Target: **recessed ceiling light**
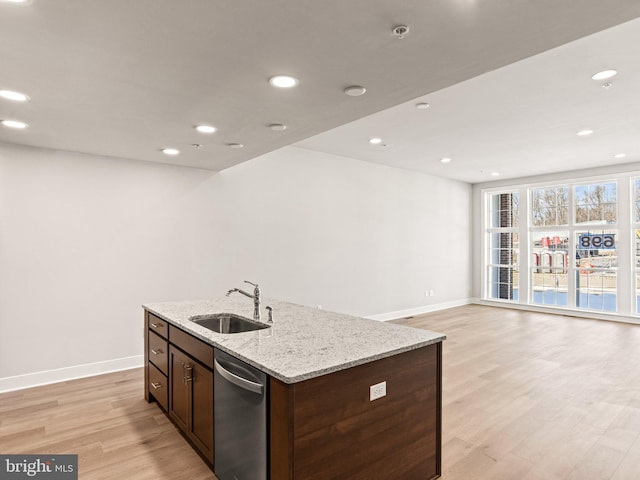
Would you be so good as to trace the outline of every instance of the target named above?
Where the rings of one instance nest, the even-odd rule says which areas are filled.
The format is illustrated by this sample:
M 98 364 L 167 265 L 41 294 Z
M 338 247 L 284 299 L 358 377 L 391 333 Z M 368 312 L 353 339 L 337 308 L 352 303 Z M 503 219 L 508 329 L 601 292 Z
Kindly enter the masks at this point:
M 165 155 L 174 156 L 179 154 L 181 152 L 177 149 L 173 148 L 165 148 L 161 150 Z
M 27 4 L 32 2 L 32 0 L 0 0 L 0 2 L 10 3 L 21 4 Z
M 273 86 L 280 88 L 291 88 L 297 86 L 299 82 L 296 78 L 291 76 L 285 75 L 277 75 L 269 79 L 269 83 Z
M 441 163 L 450 163 L 452 159 L 448 157 L 444 157 L 440 159 Z
M 425 110 L 429 108 L 430 106 L 430 104 L 425 102 L 422 102 L 415 104 L 415 106 L 418 109 Z
M 578 136 L 589 136 L 593 134 L 595 132 L 592 130 L 587 129 L 579 131 L 577 133 Z
M 353 86 L 349 86 L 344 89 L 344 93 L 348 95 L 349 96 L 355 96 L 353 97 L 364 95 L 362 94 L 366 93 L 366 87 L 356 85 L 351 85 Z
M 198 125 L 194 127 L 199 133 L 207 134 L 211 134 L 216 132 L 218 128 L 208 125 Z
M 8 90 L 0 90 L 0 97 L 10 100 L 22 102 L 29 100 L 29 97 L 25 94 L 19 92 Z
M 624 153 L 619 153 L 612 156 L 615 158 L 622 158 L 626 157 L 626 154 Z
M 0 123 L 4 126 L 9 128 L 20 129 L 24 129 L 28 127 L 29 126 L 25 123 L 20 121 L 12 120 L 2 120 Z
M 270 124 L 269 127 L 271 130 L 278 131 L 282 131 L 286 130 L 287 126 L 283 124 L 273 123 L 275 124 Z
M 231 148 L 238 149 L 240 149 L 244 147 L 245 146 L 241 143 L 227 143 L 226 145 Z
M 493 172 L 492 171 L 491 176 L 498 176 L 501 174 L 498 172 Z
M 382 139 L 377 137 L 374 137 L 369 139 L 369 143 L 372 144 L 377 145 L 382 143 Z
M 611 78 L 617 74 L 618 73 L 617 71 L 613 69 L 609 69 L 609 70 L 600 71 L 592 76 L 592 79 L 597 81 L 601 80 L 605 80 Z

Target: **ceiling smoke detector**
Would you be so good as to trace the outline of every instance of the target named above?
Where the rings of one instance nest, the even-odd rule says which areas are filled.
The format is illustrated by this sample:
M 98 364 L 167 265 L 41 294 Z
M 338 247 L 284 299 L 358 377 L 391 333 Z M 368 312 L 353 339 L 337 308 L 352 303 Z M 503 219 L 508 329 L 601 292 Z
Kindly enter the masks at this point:
M 393 27 L 392 31 L 393 35 L 397 37 L 399 39 L 403 39 L 409 32 L 409 26 L 405 25 L 398 25 L 394 27 Z

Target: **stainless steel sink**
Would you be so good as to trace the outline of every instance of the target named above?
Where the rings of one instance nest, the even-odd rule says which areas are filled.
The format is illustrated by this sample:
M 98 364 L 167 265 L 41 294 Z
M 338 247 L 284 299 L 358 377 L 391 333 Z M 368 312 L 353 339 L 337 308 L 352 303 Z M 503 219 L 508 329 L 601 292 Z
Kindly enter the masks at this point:
M 218 333 L 228 334 L 245 332 L 269 328 L 269 325 L 251 320 L 242 316 L 230 313 L 215 314 L 191 317 L 190 320 L 206 328 Z

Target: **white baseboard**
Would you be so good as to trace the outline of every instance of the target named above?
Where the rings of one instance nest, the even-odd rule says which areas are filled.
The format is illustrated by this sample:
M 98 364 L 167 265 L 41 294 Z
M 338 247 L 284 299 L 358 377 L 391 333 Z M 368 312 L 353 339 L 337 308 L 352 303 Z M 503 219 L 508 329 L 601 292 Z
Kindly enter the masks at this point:
M 613 313 L 599 313 L 595 311 L 581 310 L 575 310 L 559 307 L 556 308 L 542 305 L 520 304 L 512 302 L 486 300 L 475 298 L 472 303 L 480 305 L 495 307 L 521 310 L 581 318 L 636 324 L 640 324 L 640 318 L 621 315 Z
M 144 355 L 135 356 L 105 361 L 50 370 L 9 377 L 0 378 L 0 393 L 3 393 L 28 388 L 97 375 L 135 368 L 142 367 L 144 363 Z
M 144 355 L 138 355 L 123 358 L 44 371 L 9 377 L 0 378 L 0 393 L 4 393 L 29 388 L 114 372 L 135 368 L 144 367 Z M 472 299 L 464 299 L 448 302 L 423 306 L 415 308 L 369 316 L 364 318 L 381 321 L 387 321 L 465 305 L 472 303 Z
M 364 318 L 373 320 L 386 321 L 398 319 L 446 309 L 471 304 L 473 299 L 468 298 L 459 300 L 429 305 L 398 311 L 368 316 Z

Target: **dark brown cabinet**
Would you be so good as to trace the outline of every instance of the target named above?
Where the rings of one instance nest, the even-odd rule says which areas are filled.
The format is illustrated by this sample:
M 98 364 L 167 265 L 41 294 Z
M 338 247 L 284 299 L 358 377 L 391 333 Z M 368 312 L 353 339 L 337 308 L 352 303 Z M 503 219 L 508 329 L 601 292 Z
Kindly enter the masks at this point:
M 168 371 L 167 367 L 168 353 L 168 323 L 152 314 L 145 311 L 144 341 L 145 345 L 145 399 L 150 402 L 156 400 L 164 410 L 168 410 L 169 403 L 168 386 Z
M 271 480 L 314 480 L 337 479 L 363 480 L 400 478 L 405 479 L 436 479 L 441 475 L 442 343 L 433 344 L 292 384 L 269 377 L 268 422 L 268 461 Z M 214 459 L 214 347 L 145 310 L 145 396 L 148 401 L 156 401 L 213 470 Z M 385 394 L 372 399 L 372 386 L 385 384 Z
M 170 385 L 169 412 L 170 417 L 205 457 L 213 465 L 213 372 L 177 348 L 172 345 L 169 348 Z
M 193 371 L 193 360 L 181 351 L 172 346 L 169 353 L 170 377 L 170 403 L 169 414 L 171 418 L 184 432 L 188 432 L 190 420 L 189 398 L 191 393 L 191 386 L 188 382 L 193 381 L 186 375 L 192 375 Z
M 152 331 L 149 331 L 148 346 L 148 355 L 149 361 L 153 363 L 164 375 L 168 375 L 168 371 L 167 367 L 168 361 L 168 342 L 164 339 Z
M 164 374 L 153 365 L 149 363 L 148 370 L 148 381 L 152 396 L 165 411 L 168 410 L 168 380 L 166 375 Z
M 270 385 L 270 460 L 272 480 L 315 480 L 338 479 L 360 480 L 385 479 L 415 479 L 426 480 L 438 478 L 441 473 L 441 343 L 439 343 L 293 384 L 285 384 L 271 377 Z M 374 401 L 370 401 L 370 386 L 385 380 L 387 388 L 386 395 Z
M 170 418 L 209 464 L 213 466 L 214 459 L 213 372 L 213 347 L 170 325 L 149 312 L 145 312 L 145 398 L 150 402 L 155 400 L 167 413 Z

